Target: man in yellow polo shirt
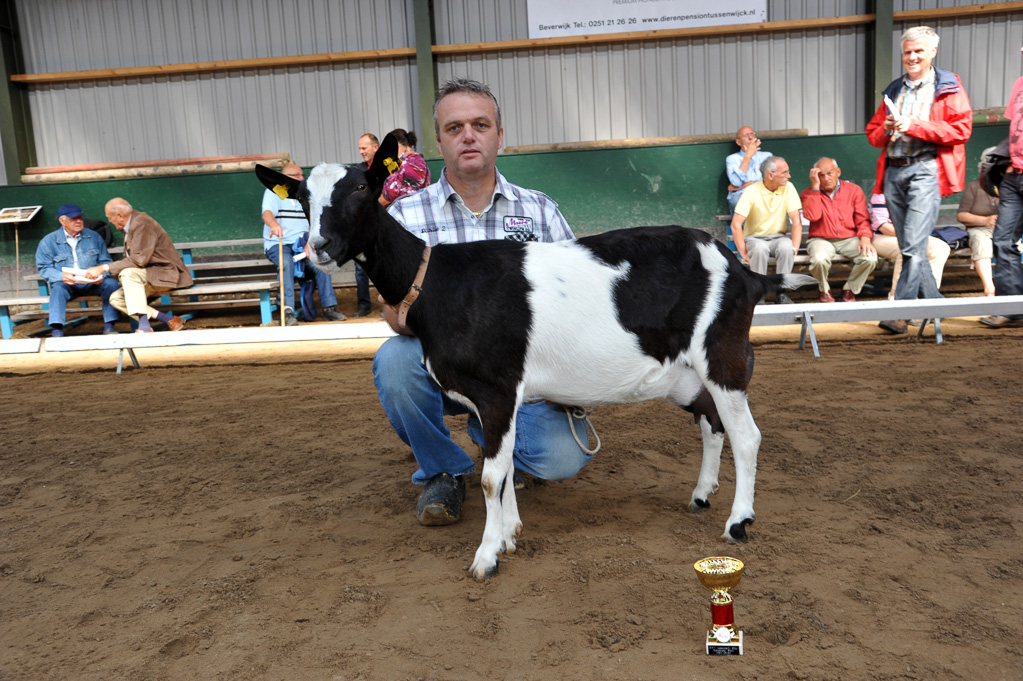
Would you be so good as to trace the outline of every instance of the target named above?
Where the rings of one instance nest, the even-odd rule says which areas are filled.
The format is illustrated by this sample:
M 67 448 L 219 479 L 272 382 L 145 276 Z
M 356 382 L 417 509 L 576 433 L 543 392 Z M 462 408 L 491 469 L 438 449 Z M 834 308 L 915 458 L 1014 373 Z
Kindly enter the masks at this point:
M 769 258 L 775 257 L 777 273 L 790 273 L 793 269 L 794 256 L 798 252 L 802 235 L 802 228 L 800 216 L 801 201 L 794 187 L 789 183 L 790 175 L 788 164 L 782 157 L 772 156 L 761 164 L 762 179 L 743 190 L 732 219 L 731 230 L 737 251 L 741 259 L 748 262 L 752 271 L 766 274 Z M 779 303 L 792 303 L 791 298 L 780 292 L 775 300 Z M 787 237 L 791 220 L 791 238 Z

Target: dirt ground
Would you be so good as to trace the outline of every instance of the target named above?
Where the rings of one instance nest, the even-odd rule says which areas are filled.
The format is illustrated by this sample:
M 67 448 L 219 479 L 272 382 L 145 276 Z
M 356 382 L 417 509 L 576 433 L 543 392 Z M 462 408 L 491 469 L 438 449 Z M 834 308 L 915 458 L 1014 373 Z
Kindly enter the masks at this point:
M 574 480 L 532 484 L 518 496 L 525 528 L 517 553 L 503 557 L 499 575 L 478 583 L 466 571 L 481 537 L 485 512 L 477 476 L 471 477 L 463 520 L 454 526 L 424 529 L 414 519 L 413 459 L 388 425 L 373 388 L 369 349 L 336 343 L 139 353 L 143 368 L 114 375 L 116 353 L 45 353 L 32 359 L 0 358 L 0 679 L 536 680 L 927 679 L 1023 679 L 1023 399 L 1020 381 L 1023 330 L 981 332 L 975 322 L 946 322 L 947 342 L 884 337 L 871 324 L 832 338 L 822 327 L 822 359 L 795 348 L 793 330 L 754 330 L 757 359 L 750 404 L 763 434 L 757 482 L 757 521 L 741 546 L 719 542 L 735 483 L 728 449 L 711 510 L 694 516 L 686 506 L 699 469 L 700 435 L 688 416 L 664 402 L 599 409 L 592 415 L 604 448 Z M 711 594 L 696 581 L 693 562 L 714 555 L 734 555 L 747 565 L 734 595 L 737 624 L 745 631 L 745 657 L 708 658 L 703 651 Z M 450 420 L 462 444 L 464 419 Z

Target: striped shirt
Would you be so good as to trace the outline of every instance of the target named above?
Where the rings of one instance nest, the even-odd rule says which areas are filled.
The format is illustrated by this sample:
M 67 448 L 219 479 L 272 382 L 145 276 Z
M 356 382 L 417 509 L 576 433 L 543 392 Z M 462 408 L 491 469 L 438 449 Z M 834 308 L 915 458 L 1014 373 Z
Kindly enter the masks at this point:
M 291 245 L 309 231 L 309 224 L 302 209 L 301 205 L 296 199 L 282 199 L 267 188 L 264 193 L 261 210 L 261 214 L 269 210 L 273 215 L 282 228 L 285 245 Z M 263 233 L 264 245 L 264 250 L 276 250 L 279 239 L 271 233 L 269 226 L 264 223 Z
M 497 239 L 550 242 L 575 238 L 554 201 L 541 192 L 526 189 L 510 183 L 495 168 L 496 184 L 490 204 L 479 216 L 474 215 L 447 181 L 445 168 L 437 182 L 414 194 L 399 198 L 387 208 L 389 213 L 410 232 L 422 239 L 430 246 L 445 243 L 458 243 Z
M 904 76 L 903 85 L 895 104 L 901 116 L 929 121 L 935 95 L 935 72 L 932 67 L 928 74 L 920 81 L 912 81 Z M 914 158 L 925 153 L 936 154 L 936 147 L 933 143 L 895 131 L 887 146 L 887 157 L 892 158 Z

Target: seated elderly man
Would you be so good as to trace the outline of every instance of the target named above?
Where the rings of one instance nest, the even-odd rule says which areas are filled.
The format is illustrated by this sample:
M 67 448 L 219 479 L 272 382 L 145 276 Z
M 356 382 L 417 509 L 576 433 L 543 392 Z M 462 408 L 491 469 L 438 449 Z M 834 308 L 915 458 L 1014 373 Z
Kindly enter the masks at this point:
M 36 250 L 36 263 L 38 272 L 49 285 L 50 290 L 49 307 L 49 324 L 54 338 L 63 336 L 67 303 L 78 296 L 97 295 L 101 297 L 102 313 L 105 324 L 104 333 L 115 334 L 114 323 L 119 319 L 119 313 L 110 303 L 110 296 L 121 287 L 116 279 L 101 275 L 97 278 L 88 279 L 63 270 L 68 269 L 86 270 L 91 267 L 112 262 L 102 237 L 94 231 L 84 228 L 84 220 L 81 208 L 74 204 L 64 204 L 58 210 L 58 222 L 61 228 L 45 236 Z
M 857 184 L 840 181 L 841 170 L 833 158 L 821 158 L 809 172 L 810 185 L 800 195 L 803 207 L 803 214 L 810 223 L 807 247 L 811 273 L 818 281 L 821 302 L 835 302 L 828 279 L 833 259 L 839 254 L 852 261 L 853 267 L 843 288 L 842 301 L 854 302 L 877 263 L 878 257 L 872 242 L 872 231 L 865 194 Z
M 148 298 L 153 295 L 192 285 L 192 277 L 168 234 L 157 221 L 144 212 L 135 210 L 124 198 L 113 198 L 105 205 L 105 213 L 110 224 L 124 233 L 124 258 L 118 261 L 91 266 L 85 273 L 88 278 L 97 278 L 105 272 L 120 279 L 121 287 L 111 297 L 110 302 L 117 309 L 138 321 L 137 333 L 149 333 L 153 331 L 150 323 L 152 318 L 165 323 L 172 332 L 181 330 L 185 322 L 179 317 L 155 309 L 148 304 Z
M 741 150 L 726 157 L 726 173 L 729 182 L 727 198 L 730 212 L 733 213 L 744 189 L 763 178 L 760 169 L 761 164 L 772 155 L 769 151 L 761 150 L 761 141 L 751 126 L 743 126 L 737 131 L 735 142 Z
M 802 236 L 802 230 L 800 214 L 801 204 L 798 194 L 789 182 L 790 174 L 787 162 L 781 157 L 771 156 L 760 165 L 763 179 L 752 184 L 743 191 L 731 221 L 731 229 L 737 252 L 741 259 L 748 261 L 751 270 L 765 275 L 770 257 L 775 257 L 777 273 L 792 273 L 795 255 L 798 251 Z M 785 304 L 793 302 L 783 293 L 777 293 L 776 302 Z M 790 239 L 786 235 L 790 221 L 793 226 Z

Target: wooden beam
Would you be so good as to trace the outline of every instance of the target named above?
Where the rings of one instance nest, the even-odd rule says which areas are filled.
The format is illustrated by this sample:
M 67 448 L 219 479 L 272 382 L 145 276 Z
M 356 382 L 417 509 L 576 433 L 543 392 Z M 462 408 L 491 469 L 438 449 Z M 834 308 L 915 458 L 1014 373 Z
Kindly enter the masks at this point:
M 1002 14 L 1023 10 L 1023 2 L 1019 1 L 998 3 L 989 3 L 967 6 L 921 10 L 901 11 L 893 13 L 896 22 L 921 22 L 936 19 L 951 19 L 970 18 L 987 15 Z
M 234 60 L 122 68 L 101 69 L 81 71 L 28 74 L 17 74 L 10 77 L 13 82 L 33 84 L 112 79 L 154 77 L 184 74 L 207 73 L 232 70 L 303 67 L 312 65 L 400 59 L 410 59 L 416 56 L 415 48 L 395 48 L 391 49 L 305 55 L 282 57 Z

